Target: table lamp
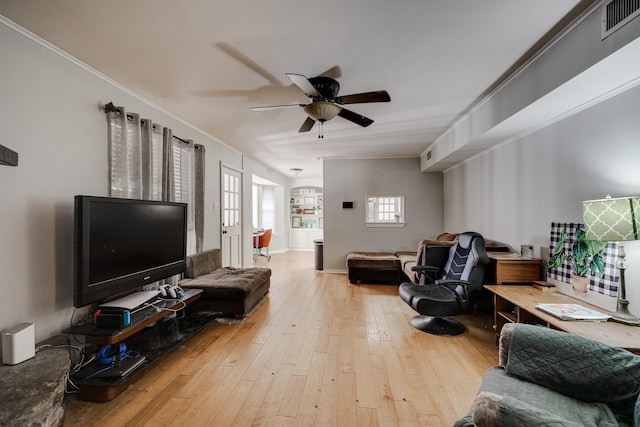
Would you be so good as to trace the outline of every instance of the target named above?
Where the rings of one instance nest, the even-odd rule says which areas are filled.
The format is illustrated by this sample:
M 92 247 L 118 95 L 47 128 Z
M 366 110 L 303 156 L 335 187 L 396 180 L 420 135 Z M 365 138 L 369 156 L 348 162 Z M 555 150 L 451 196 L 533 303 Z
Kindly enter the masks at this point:
M 618 295 L 616 312 L 611 314 L 614 321 L 630 325 L 640 325 L 640 320 L 628 310 L 628 300 L 626 299 L 625 278 L 626 262 L 623 241 L 640 240 L 640 197 L 634 197 L 612 198 L 608 195 L 606 199 L 583 201 L 583 217 L 585 225 L 585 232 L 587 240 L 608 241 L 618 242 L 618 255 L 617 266 L 620 272 L 620 291 Z

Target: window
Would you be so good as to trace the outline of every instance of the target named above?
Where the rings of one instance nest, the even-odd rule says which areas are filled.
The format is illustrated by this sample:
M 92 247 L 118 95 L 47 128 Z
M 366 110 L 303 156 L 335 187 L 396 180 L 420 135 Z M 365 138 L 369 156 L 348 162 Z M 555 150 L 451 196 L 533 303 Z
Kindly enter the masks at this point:
M 150 154 L 149 154 L 151 165 L 149 185 L 150 187 L 149 192 L 150 190 L 149 196 L 151 200 L 162 200 L 162 176 L 163 154 L 163 129 L 160 125 L 153 124 L 152 127 L 151 141 Z
M 185 143 L 174 137 L 173 140 L 173 156 L 174 178 L 174 197 L 176 202 L 193 203 L 193 188 L 194 178 L 193 174 L 194 170 L 193 148 L 191 144 Z
M 366 224 L 369 226 L 404 226 L 404 197 L 379 197 L 369 196 L 367 197 L 366 218 Z
M 195 231 L 194 186 L 195 182 L 194 173 L 194 149 L 192 144 L 183 141 L 173 136 L 172 142 L 174 175 L 174 200 L 177 202 L 188 203 L 187 240 L 187 253 L 195 253 Z
M 193 142 L 172 136 L 171 129 L 155 124 L 149 119 L 141 119 L 139 115 L 134 113 L 126 113 L 124 107 L 116 107 L 109 103 L 105 108 L 108 120 L 109 180 L 110 196 L 127 198 L 174 201 L 188 203 L 188 221 L 187 254 L 193 254 L 201 247 L 203 222 L 202 206 L 203 192 L 200 178 L 196 181 L 196 173 L 200 176 L 204 171 L 204 150 L 202 146 L 197 147 Z M 199 220 L 196 225 L 196 214 Z
M 260 228 L 260 201 L 259 203 L 260 197 L 260 192 L 261 186 L 253 184 L 252 189 L 252 221 L 253 229 L 256 230 Z
M 228 170 L 223 173 L 223 227 L 232 227 L 241 225 L 240 208 L 240 195 L 241 191 L 240 184 L 240 176 L 237 172 Z
M 252 196 L 253 202 L 252 211 L 253 225 L 254 229 L 272 229 L 272 232 L 275 233 L 276 217 L 276 206 L 275 187 L 257 184 L 253 184 L 253 192 Z
M 109 179 L 111 197 L 143 199 L 142 158 L 140 118 L 138 114 L 125 113 L 123 109 L 109 113 L 109 160 L 110 164 Z
M 275 233 L 275 192 L 273 187 L 263 187 L 262 190 L 261 228 L 268 229 L 272 229 Z

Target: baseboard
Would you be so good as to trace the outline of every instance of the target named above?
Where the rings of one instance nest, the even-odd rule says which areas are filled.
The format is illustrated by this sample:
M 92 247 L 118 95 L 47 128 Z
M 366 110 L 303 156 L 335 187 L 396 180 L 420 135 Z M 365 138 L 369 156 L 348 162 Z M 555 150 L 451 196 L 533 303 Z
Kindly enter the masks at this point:
M 320 271 L 323 273 L 334 274 L 348 274 L 348 270 L 344 269 L 324 269 Z

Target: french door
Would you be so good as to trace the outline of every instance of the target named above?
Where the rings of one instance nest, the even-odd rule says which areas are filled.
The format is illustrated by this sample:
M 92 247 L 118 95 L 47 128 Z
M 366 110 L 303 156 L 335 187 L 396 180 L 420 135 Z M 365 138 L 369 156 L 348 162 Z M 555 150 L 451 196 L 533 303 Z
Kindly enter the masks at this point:
M 242 261 L 241 227 L 242 209 L 241 203 L 242 197 L 242 174 L 238 171 L 222 165 L 221 190 L 222 197 L 221 212 L 221 232 L 222 240 L 221 244 L 222 254 L 222 262 L 223 266 L 241 267 Z

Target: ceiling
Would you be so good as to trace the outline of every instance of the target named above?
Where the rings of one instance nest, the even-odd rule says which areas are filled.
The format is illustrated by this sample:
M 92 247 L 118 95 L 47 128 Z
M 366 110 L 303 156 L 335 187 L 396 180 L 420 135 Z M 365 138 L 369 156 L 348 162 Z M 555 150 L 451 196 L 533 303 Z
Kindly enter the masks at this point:
M 113 0 L 106 2 L 59 0 L 0 0 L 1 14 L 179 118 L 224 143 L 288 176 L 290 167 L 304 169 L 300 177 L 315 178 L 322 176 L 322 158 L 369 158 L 418 156 L 454 121 L 515 65 L 571 11 L 594 1 L 566 0 L 348 0 L 325 0 L 317 3 L 306 0 L 234 1 L 208 0 Z M 284 75 L 295 72 L 312 78 L 337 65 L 341 69 L 340 95 L 387 89 L 392 102 L 349 105 L 350 109 L 376 121 L 366 129 L 339 117 L 324 124 L 324 138 L 319 140 L 317 124 L 309 133 L 297 133 L 307 116 L 301 108 L 252 112 L 251 106 L 308 103 L 305 94 Z M 119 103 L 117 98 L 98 101 Z

